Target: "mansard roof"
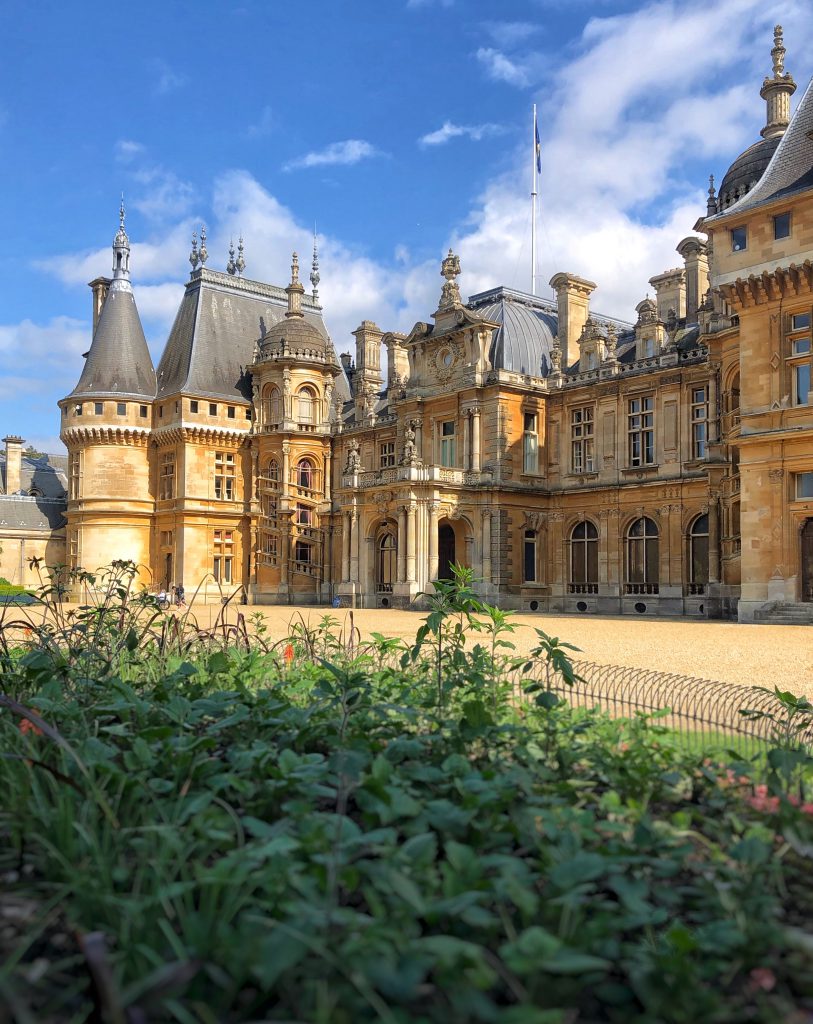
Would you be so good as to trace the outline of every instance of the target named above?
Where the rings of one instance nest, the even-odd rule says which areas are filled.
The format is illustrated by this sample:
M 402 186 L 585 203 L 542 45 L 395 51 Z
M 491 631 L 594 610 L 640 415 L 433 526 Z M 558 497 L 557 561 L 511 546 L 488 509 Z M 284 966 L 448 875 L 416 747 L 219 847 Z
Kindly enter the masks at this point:
M 66 500 L 19 495 L 0 495 L 0 527 L 14 530 L 39 531 L 47 533 L 63 528 L 66 524 L 65 512 Z
M 114 279 L 105 300 L 81 376 L 68 398 L 107 397 L 154 398 L 156 390 L 156 376 L 130 283 L 127 279 Z
M 273 326 L 283 319 L 288 303 L 285 290 L 275 286 L 202 268 L 192 273 L 157 370 L 159 398 L 182 392 L 240 402 L 251 402 L 251 384 L 248 369 L 253 361 L 255 344 L 262 341 Z M 301 300 L 305 319 L 327 344 L 329 337 L 320 308 L 309 295 L 304 295 Z M 346 379 L 342 373 L 335 383 L 342 400 L 350 396 Z
M 747 212 L 756 207 L 797 193 L 813 187 L 813 80 L 811 80 L 797 108 L 768 165 L 757 184 L 737 202 L 727 207 L 717 215 L 726 217 Z M 712 217 L 707 221 L 713 223 L 716 218 Z
M 489 359 L 493 368 L 539 377 L 546 376 L 550 370 L 550 353 L 558 329 L 557 308 L 555 302 L 502 287 L 468 297 L 468 308 L 484 319 L 501 325 L 492 332 Z

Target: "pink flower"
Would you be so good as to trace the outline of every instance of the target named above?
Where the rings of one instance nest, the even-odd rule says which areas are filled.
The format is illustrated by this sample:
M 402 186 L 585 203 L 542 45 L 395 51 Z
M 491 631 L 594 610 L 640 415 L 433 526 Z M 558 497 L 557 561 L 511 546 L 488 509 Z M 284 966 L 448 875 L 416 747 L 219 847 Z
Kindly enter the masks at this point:
M 759 967 L 753 969 L 750 973 L 752 991 L 761 990 L 769 993 L 776 986 L 776 978 L 771 968 Z

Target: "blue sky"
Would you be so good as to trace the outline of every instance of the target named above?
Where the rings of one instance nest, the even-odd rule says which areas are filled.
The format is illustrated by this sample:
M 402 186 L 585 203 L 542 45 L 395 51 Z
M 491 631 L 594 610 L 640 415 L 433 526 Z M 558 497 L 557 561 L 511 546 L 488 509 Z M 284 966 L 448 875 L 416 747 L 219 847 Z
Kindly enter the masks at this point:
M 247 276 L 285 284 L 292 248 L 309 261 L 311 231 L 318 226 L 325 317 L 339 351 L 351 346 L 350 331 L 365 317 L 388 329 L 405 329 L 433 312 L 440 291 L 439 261 L 450 244 L 461 254 L 465 294 L 501 283 L 528 290 L 530 249 L 529 201 L 531 105 L 539 104 L 544 167 L 540 185 L 539 292 L 555 271 L 568 270 L 598 282 L 594 308 L 626 318 L 646 292 L 649 277 L 680 262 L 674 248 L 703 210 L 708 173 L 721 176 L 735 155 L 756 139 L 765 117 L 758 86 L 769 71 L 773 23 L 784 24 L 788 67 L 802 90 L 810 75 L 813 34 L 805 0 L 784 0 L 765 9 L 764 0 L 635 3 L 568 0 L 317 0 L 297 7 L 257 0 L 142 3 L 93 8 L 76 0 L 25 5 L 0 0 L 0 33 L 5 41 L 0 83 L 0 430 L 18 432 L 37 445 L 58 451 L 56 400 L 73 387 L 90 341 L 90 278 L 108 272 L 120 191 L 125 192 L 136 298 L 156 361 L 180 300 L 192 230 L 206 222 L 211 268 L 224 269 L 230 236 L 245 235 Z

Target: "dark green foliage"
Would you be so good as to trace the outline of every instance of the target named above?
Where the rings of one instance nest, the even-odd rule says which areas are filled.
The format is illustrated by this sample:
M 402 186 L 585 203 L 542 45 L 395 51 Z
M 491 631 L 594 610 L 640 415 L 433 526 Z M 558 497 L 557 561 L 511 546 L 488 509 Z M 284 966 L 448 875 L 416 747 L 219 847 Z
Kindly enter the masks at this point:
M 352 633 L 340 642 L 330 619 L 315 631 L 301 624 L 284 644 L 153 651 L 135 634 L 93 661 L 52 644 L 8 652 L 0 710 L 0 999 L 20 1021 L 264 1021 L 524 1024 L 805 1021 L 813 1008 L 809 880 L 813 826 L 804 806 L 777 794 L 767 809 L 755 801 L 751 765 L 723 766 L 681 751 L 655 720 L 620 722 L 538 697 L 551 692 L 549 671 L 568 673 L 567 645 L 543 635 L 532 662 L 515 663 L 498 648 L 511 623 L 487 611 L 485 646 L 458 644 L 457 624 L 467 630 L 472 607 L 454 606 L 459 594 L 441 594 L 417 643 L 406 648 L 381 636 L 364 645 Z M 521 669 L 533 700 L 522 703 L 509 677 Z

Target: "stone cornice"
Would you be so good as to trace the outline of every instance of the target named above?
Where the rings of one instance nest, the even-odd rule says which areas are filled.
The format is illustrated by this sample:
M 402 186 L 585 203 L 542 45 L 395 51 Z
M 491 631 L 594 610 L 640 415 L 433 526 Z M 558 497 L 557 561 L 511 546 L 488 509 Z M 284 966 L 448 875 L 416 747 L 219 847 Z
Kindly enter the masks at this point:
M 247 431 L 239 431 L 226 428 L 194 425 L 179 425 L 160 428 L 153 430 L 152 435 L 153 444 L 160 446 L 167 444 L 187 443 L 198 444 L 214 444 L 235 448 L 239 448 L 244 445 L 248 446 L 253 435 Z
M 92 444 L 113 445 L 123 445 L 145 447 L 149 444 L 151 432 L 148 428 L 130 427 L 123 426 L 113 427 L 95 425 L 93 426 L 73 426 L 64 428 L 61 433 L 61 438 L 68 448 L 75 446 Z

